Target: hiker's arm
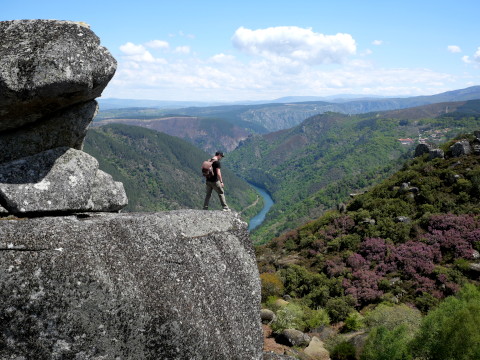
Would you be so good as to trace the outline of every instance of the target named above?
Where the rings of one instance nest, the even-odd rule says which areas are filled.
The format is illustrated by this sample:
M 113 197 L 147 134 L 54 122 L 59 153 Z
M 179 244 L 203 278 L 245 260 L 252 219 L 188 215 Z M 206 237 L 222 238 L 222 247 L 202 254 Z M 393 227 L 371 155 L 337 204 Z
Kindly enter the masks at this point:
M 224 186 L 221 172 L 220 168 L 215 169 L 217 170 L 217 177 L 218 179 L 221 183 L 222 187 Z

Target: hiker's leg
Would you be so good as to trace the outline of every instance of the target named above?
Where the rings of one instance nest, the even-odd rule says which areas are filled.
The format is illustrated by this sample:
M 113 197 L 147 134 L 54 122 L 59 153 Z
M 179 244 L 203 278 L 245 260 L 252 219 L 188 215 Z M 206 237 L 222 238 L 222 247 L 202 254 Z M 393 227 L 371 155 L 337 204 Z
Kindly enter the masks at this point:
M 206 185 L 206 194 L 204 202 L 203 209 L 208 209 L 208 207 L 212 192 L 213 189 L 209 182 L 207 180 Z
M 223 209 L 228 209 L 228 205 L 227 205 L 224 193 L 224 189 L 221 185 L 220 181 L 217 181 L 215 184 L 214 188 L 217 193 L 218 193 L 219 199 Z

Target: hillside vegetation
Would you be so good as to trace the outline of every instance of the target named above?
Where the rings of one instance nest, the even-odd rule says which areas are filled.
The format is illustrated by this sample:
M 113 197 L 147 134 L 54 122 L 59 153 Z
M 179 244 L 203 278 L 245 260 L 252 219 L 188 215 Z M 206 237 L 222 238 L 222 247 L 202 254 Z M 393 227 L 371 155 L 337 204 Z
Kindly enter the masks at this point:
M 86 138 L 84 150 L 99 160 L 100 168 L 112 175 L 115 180 L 123 182 L 129 201 L 126 211 L 156 211 L 186 208 L 201 209 L 203 205 L 205 187 L 200 169 L 202 161 L 212 156 L 183 140 L 160 132 L 139 127 L 120 124 L 114 124 L 106 126 L 90 129 Z M 257 194 L 246 182 L 236 176 L 224 165 L 222 171 L 226 186 L 226 196 L 229 206 L 239 212 L 251 205 L 257 200 Z M 257 206 L 250 207 L 243 215 L 248 217 L 256 213 L 261 207 L 261 200 Z M 211 200 L 211 209 L 221 209 L 218 199 L 214 193 Z
M 351 116 L 337 113 L 328 113 L 311 117 L 294 128 L 264 135 L 253 135 L 246 140 L 228 157 L 228 164 L 238 175 L 270 192 L 275 202 L 264 224 L 253 233 L 255 242 L 266 242 L 273 237 L 317 217 L 327 210 L 348 199 L 350 193 L 359 192 L 371 185 L 377 183 L 399 169 L 402 163 L 411 155 L 413 147 L 419 136 L 436 142 L 450 138 L 459 133 L 476 129 L 479 123 L 480 101 L 440 104 L 401 111 L 374 113 Z M 412 138 L 411 145 L 404 145 L 398 140 L 404 138 Z
M 204 118 L 185 116 L 173 116 L 155 117 L 143 119 L 144 118 L 135 118 L 119 118 L 107 120 L 97 120 L 93 126 L 101 126 L 113 123 L 119 123 L 143 127 L 158 131 L 181 138 L 210 153 L 220 150 L 228 152 L 236 148 L 241 140 L 244 140 L 250 133 L 246 130 L 224 120 L 215 118 Z
M 453 157 L 450 147 L 455 140 L 441 146 L 447 158 L 430 159 L 428 154 L 407 161 L 401 170 L 364 194 L 356 196 L 341 210 L 332 210 L 318 218 L 257 248 L 257 258 L 262 280 L 262 298 L 265 306 L 277 312 L 277 319 L 271 326 L 278 331 L 291 326 L 309 332 L 317 327 L 339 322 L 344 332 L 364 330 L 369 336 L 363 336 L 361 353 L 341 334 L 331 339 L 328 345 L 332 359 L 457 359 L 474 360 L 480 355 L 479 329 L 480 311 L 480 141 L 472 136 L 462 136 L 477 147 L 477 153 L 458 157 Z M 285 295 L 291 296 L 290 304 L 282 308 L 276 299 Z

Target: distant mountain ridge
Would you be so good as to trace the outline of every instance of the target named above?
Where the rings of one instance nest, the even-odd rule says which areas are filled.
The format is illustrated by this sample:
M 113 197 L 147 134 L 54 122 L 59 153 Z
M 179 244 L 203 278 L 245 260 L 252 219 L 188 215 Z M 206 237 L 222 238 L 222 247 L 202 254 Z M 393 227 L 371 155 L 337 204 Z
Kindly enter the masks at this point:
M 421 96 L 402 98 L 367 98 L 336 102 L 329 101 L 283 102 L 273 101 L 269 103 L 246 105 L 225 105 L 178 108 L 174 110 L 169 109 L 170 114 L 201 117 L 219 118 L 258 133 L 275 131 L 290 128 L 299 124 L 308 117 L 327 112 L 337 112 L 347 114 L 354 114 L 367 113 L 375 111 L 384 111 L 408 108 L 442 102 L 464 101 L 480 99 L 480 85 L 429 96 Z M 102 108 L 102 101 L 100 101 L 100 110 L 98 118 L 102 120 L 120 118 L 119 111 L 114 111 Z M 151 115 L 156 114 L 157 117 L 164 116 L 168 110 L 157 109 L 156 111 L 150 110 Z M 142 119 L 140 110 L 137 119 Z M 133 109 L 129 113 L 134 114 Z

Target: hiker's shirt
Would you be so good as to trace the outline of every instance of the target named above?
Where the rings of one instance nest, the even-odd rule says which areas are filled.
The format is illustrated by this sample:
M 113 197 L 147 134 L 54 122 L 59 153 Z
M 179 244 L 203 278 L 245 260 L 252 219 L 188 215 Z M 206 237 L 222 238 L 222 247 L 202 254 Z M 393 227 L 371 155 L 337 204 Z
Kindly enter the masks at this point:
M 212 182 L 217 182 L 218 180 L 218 178 L 217 169 L 221 169 L 221 165 L 220 161 L 217 160 L 213 162 L 212 165 L 214 175 L 211 177 L 207 179 L 207 181 Z

